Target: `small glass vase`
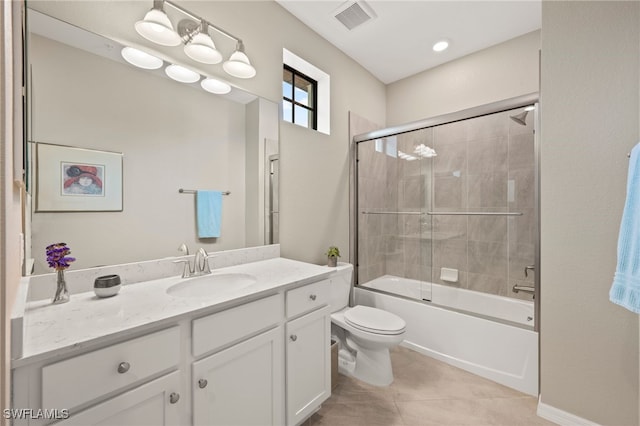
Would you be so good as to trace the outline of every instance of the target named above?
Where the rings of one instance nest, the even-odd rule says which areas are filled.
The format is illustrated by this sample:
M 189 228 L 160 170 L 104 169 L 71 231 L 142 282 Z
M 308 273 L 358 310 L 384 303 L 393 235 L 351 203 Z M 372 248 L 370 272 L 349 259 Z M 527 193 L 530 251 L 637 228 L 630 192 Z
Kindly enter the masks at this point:
M 55 295 L 52 301 L 53 304 L 60 304 L 64 303 L 69 302 L 70 296 L 67 288 L 65 279 L 64 274 L 64 270 L 57 270 L 57 286 Z

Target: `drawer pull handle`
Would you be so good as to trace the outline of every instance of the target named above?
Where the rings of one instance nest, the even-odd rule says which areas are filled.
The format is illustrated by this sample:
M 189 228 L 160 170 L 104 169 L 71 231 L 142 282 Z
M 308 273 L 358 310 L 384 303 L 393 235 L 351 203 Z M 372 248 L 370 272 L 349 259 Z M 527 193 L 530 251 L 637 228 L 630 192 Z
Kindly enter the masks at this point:
M 208 381 L 205 379 L 200 379 L 198 382 L 198 384 L 199 388 L 203 389 L 204 388 L 208 385 Z
M 118 370 L 117 368 L 118 373 L 123 374 L 129 371 L 130 367 L 130 364 L 127 362 L 121 362 L 118 366 Z
M 294 334 L 290 336 L 291 341 L 295 342 L 297 339 L 297 335 Z
M 174 404 L 178 402 L 180 398 L 180 395 L 177 393 L 174 392 L 169 395 L 169 400 L 171 404 Z
M 315 301 L 317 297 L 315 294 L 312 294 L 308 297 L 313 301 Z

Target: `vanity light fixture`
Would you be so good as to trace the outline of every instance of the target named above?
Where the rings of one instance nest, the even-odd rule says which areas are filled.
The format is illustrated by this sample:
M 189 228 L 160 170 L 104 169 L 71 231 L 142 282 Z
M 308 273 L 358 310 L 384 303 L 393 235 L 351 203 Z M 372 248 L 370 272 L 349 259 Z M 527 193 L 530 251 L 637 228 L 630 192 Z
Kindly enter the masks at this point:
M 174 30 L 172 24 L 165 12 L 163 8 L 164 0 L 154 0 L 152 9 L 146 13 L 144 19 L 135 23 L 135 28 L 138 33 L 145 38 L 155 43 L 165 46 L 178 46 L 181 42 L 180 35 Z
M 194 83 L 200 80 L 201 75 L 193 71 L 180 65 L 172 64 L 165 68 L 165 73 L 171 78 L 176 81 L 183 83 Z
M 153 70 L 161 68 L 165 64 L 163 60 L 144 51 L 126 46 L 121 49 L 121 56 L 129 63 L 142 69 Z M 183 66 L 175 64 L 169 64 L 165 69 L 166 75 L 176 81 L 184 83 L 194 83 L 199 81 L 202 76 L 198 73 L 191 70 Z M 215 94 L 222 95 L 230 93 L 232 89 L 231 85 L 223 81 L 210 77 L 205 76 L 200 83 L 201 87 L 206 91 Z
M 228 94 L 231 90 L 231 86 L 228 84 L 216 79 L 212 78 L 205 78 L 200 83 L 202 88 L 207 91 L 214 94 Z
M 243 42 L 239 40 L 237 43 L 235 52 L 230 57 L 223 65 L 223 69 L 230 75 L 240 78 L 253 78 L 256 74 L 256 69 L 251 65 L 247 56 L 244 52 L 244 47 Z
M 138 33 L 150 41 L 166 46 L 176 46 L 184 42 L 184 52 L 190 59 L 206 64 L 216 64 L 222 62 L 222 54 L 217 49 L 209 33 L 210 28 L 236 42 L 236 49 L 223 64 L 223 69 L 232 76 L 245 79 L 254 77 L 256 72 L 245 52 L 242 40 L 185 9 L 169 0 L 153 0 L 153 7 L 145 16 L 144 20 L 136 22 L 135 26 Z M 173 25 L 164 11 L 164 6 L 168 5 L 190 18 L 178 21 L 177 32 L 173 30 Z
M 443 40 L 440 40 L 435 43 L 434 44 L 432 48 L 435 52 L 441 52 L 445 50 L 449 47 L 449 41 L 445 39 L 441 39 Z
M 121 54 L 124 59 L 131 64 L 139 68 L 152 70 L 161 68 L 164 62 L 159 58 L 140 50 L 130 47 L 125 47 L 121 50 Z
M 216 64 L 222 62 L 222 54 L 217 50 L 213 41 L 208 32 L 208 25 L 206 21 L 202 20 L 197 28 L 193 29 L 189 29 L 190 25 L 193 21 L 188 20 L 184 20 L 179 23 L 178 31 L 182 38 L 186 39 L 184 51 L 187 56 L 196 61 L 206 64 Z

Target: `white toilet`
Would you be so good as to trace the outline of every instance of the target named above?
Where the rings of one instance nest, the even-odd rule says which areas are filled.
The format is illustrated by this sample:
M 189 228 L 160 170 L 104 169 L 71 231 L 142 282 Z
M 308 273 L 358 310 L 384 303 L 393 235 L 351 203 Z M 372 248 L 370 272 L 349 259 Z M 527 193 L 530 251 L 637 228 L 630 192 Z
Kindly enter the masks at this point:
M 406 323 L 403 319 L 392 313 L 379 309 L 360 305 L 349 308 L 349 297 L 352 286 L 353 265 L 346 263 L 340 263 L 330 277 L 331 285 L 331 308 L 332 334 L 339 342 L 339 371 L 343 374 L 351 376 L 370 384 L 378 386 L 387 386 L 393 382 L 393 375 L 390 357 L 389 349 L 398 345 L 404 339 Z

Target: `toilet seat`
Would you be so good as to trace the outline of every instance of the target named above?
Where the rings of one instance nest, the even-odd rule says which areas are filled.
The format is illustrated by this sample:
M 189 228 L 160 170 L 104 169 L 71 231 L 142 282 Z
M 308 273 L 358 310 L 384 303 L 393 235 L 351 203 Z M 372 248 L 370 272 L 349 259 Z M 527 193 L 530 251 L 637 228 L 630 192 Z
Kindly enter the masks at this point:
M 344 318 L 346 323 L 355 328 L 370 333 L 385 335 L 397 335 L 405 332 L 406 323 L 403 319 L 392 313 L 380 309 L 358 305 L 347 310 L 344 314 Z

